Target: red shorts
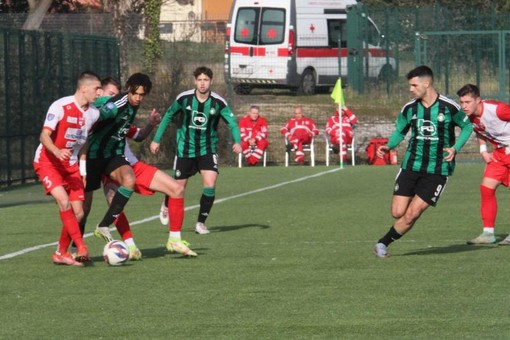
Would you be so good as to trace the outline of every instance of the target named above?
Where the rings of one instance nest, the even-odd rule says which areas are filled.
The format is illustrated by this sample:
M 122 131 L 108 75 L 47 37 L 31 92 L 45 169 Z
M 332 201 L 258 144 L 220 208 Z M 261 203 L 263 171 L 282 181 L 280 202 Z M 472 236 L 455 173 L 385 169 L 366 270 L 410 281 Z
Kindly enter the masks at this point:
M 508 187 L 510 182 L 510 154 L 505 154 L 505 148 L 500 148 L 493 151 L 492 156 L 494 160 L 487 164 L 484 173 L 483 178 L 489 178 L 494 179 L 500 181 L 504 186 Z
M 38 163 L 40 162 L 33 162 L 35 172 L 45 188 L 45 192 L 48 196 L 55 187 L 62 186 L 68 194 L 70 201 L 84 201 L 84 187 L 78 164 L 69 167 L 57 166 L 50 162 Z
M 132 166 L 134 171 L 136 180 L 135 185 L 135 192 L 141 195 L 149 196 L 154 194 L 155 192 L 150 189 L 150 185 L 158 169 L 155 167 L 140 161 L 139 161 Z M 109 177 L 103 176 L 102 178 L 103 182 L 103 187 L 109 183 L 113 182 Z

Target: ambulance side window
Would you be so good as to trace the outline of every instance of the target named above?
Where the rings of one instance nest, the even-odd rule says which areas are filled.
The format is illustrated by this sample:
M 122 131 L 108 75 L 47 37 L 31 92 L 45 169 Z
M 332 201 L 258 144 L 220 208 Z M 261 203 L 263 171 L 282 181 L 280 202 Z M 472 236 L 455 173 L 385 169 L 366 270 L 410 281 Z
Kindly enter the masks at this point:
M 341 47 L 347 47 L 347 44 L 344 26 L 345 24 L 345 20 L 331 19 L 327 21 L 328 27 L 328 46 L 334 48 L 338 48 L 338 39 L 340 34 L 341 42 Z
M 257 32 L 258 13 L 258 9 L 250 8 L 241 8 L 238 12 L 236 20 L 236 25 L 235 29 L 234 40 L 237 42 L 249 44 L 257 44 Z
M 269 44 L 279 44 L 284 41 L 285 23 L 285 9 L 280 9 L 268 8 L 263 10 L 260 31 L 260 36 L 259 43 L 264 45 Z
M 379 30 L 371 20 L 369 20 L 367 27 L 367 32 L 366 41 L 371 45 L 375 46 L 379 46 L 381 42 L 381 34 Z

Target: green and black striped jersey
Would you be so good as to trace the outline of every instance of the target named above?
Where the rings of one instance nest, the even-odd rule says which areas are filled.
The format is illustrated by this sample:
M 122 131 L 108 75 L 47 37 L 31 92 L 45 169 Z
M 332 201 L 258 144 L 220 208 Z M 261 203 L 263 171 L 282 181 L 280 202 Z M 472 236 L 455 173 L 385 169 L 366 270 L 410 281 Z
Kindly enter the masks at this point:
M 181 158 L 192 158 L 209 154 L 216 154 L 218 138 L 217 129 L 220 118 L 227 124 L 236 143 L 240 143 L 240 132 L 234 115 L 224 99 L 215 92 L 211 92 L 207 100 L 202 103 L 198 100 L 195 94 L 195 90 L 189 90 L 178 95 L 176 99 L 166 112 L 162 120 L 154 138 L 154 142 L 159 143 L 165 131 L 172 120 L 179 116 L 180 125 L 177 131 L 177 156 Z
M 455 160 L 448 162 L 444 160 L 445 153 L 443 149 L 454 147 L 457 152 L 464 146 L 472 132 L 472 127 L 468 118 L 457 103 L 443 95 L 439 95 L 434 104 L 427 108 L 422 105 L 421 100 L 416 99 L 404 105 L 395 123 L 396 129 L 389 138 L 388 147 L 392 150 L 404 139 L 407 133 L 411 131 L 409 142 L 401 165 L 402 169 L 418 172 L 443 175 L 447 176 L 453 174 L 455 164 Z M 456 141 L 455 129 L 456 125 L 462 129 L 458 139 Z
M 123 155 L 126 141 L 125 137 L 134 119 L 138 108 L 133 107 L 129 103 L 127 93 L 123 93 L 114 97 L 108 98 L 106 101 L 104 96 L 97 99 L 95 105 L 100 109 L 100 116 L 88 138 L 88 147 L 87 158 L 92 159 L 97 159 L 110 158 L 117 155 Z

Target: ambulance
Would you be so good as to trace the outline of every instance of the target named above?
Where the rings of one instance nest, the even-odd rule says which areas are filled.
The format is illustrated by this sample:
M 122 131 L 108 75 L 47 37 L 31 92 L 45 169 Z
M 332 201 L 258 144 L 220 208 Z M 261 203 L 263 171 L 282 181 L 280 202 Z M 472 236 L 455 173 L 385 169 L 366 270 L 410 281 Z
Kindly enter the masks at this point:
M 317 87 L 332 87 L 338 78 L 339 64 L 341 69 L 341 76 L 346 78 L 348 59 L 346 29 L 347 7 L 357 5 L 356 0 L 234 0 L 231 10 L 226 32 L 225 71 L 227 79 L 231 79 L 237 94 L 249 94 L 253 88 L 259 87 L 274 88 L 288 88 L 298 90 L 299 94 L 310 95 L 315 94 Z M 381 46 L 382 38 L 380 31 L 372 20 L 365 16 L 368 21 L 366 26 L 368 31 L 363 33 L 363 52 L 358 54 L 363 58 L 364 77 L 379 78 L 394 72 L 396 63 Z M 339 35 L 341 57 L 339 63 Z

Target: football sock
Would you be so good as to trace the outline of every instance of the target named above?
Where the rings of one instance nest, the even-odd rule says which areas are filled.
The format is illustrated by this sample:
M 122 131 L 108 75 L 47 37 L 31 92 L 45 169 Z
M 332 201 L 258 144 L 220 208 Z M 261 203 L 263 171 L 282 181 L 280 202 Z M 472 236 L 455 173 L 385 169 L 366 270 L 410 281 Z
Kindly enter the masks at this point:
M 114 222 L 119 234 L 120 234 L 123 240 L 129 239 L 132 238 L 132 232 L 131 232 L 129 223 L 126 216 L 122 211 Z
M 182 228 L 184 216 L 184 198 L 169 198 L 168 202 L 169 224 L 169 232 L 180 232 Z
M 126 244 L 128 247 L 131 246 L 135 246 L 135 242 L 134 242 L 133 238 L 125 238 L 127 239 L 123 239 Z
M 67 251 L 71 242 L 71 238 L 68 233 L 66 228 L 62 226 L 61 233 L 58 244 L 57 251 L 61 254 L 65 254 Z
M 85 246 L 82 236 L 80 232 L 80 228 L 77 220 L 72 209 L 69 209 L 64 211 L 60 211 L 60 217 L 64 227 L 70 237 L 74 242 L 78 248 Z M 69 244 L 66 245 L 69 246 Z
M 170 238 L 181 239 L 181 234 L 180 230 L 179 232 L 170 231 L 169 234 L 169 236 Z
M 387 246 L 392 243 L 392 242 L 397 240 L 403 236 L 397 232 L 394 227 L 393 225 L 389 230 L 386 235 L 385 235 L 377 242 L 383 244 L 386 246 Z
M 204 223 L 208 216 L 212 208 L 215 198 L 215 187 L 205 187 L 204 186 L 202 195 L 200 201 L 200 209 L 198 218 L 198 222 L 203 223 Z
M 482 221 L 484 228 L 494 228 L 498 208 L 497 201 L 495 193 L 495 189 L 492 189 L 482 185 L 480 185 L 481 203 L 481 211 L 480 209 Z
M 110 226 L 123 210 L 129 199 L 134 191 L 135 190 L 120 186 L 112 200 L 111 204 L 102 220 L 98 226 L 101 227 L 106 227 Z

